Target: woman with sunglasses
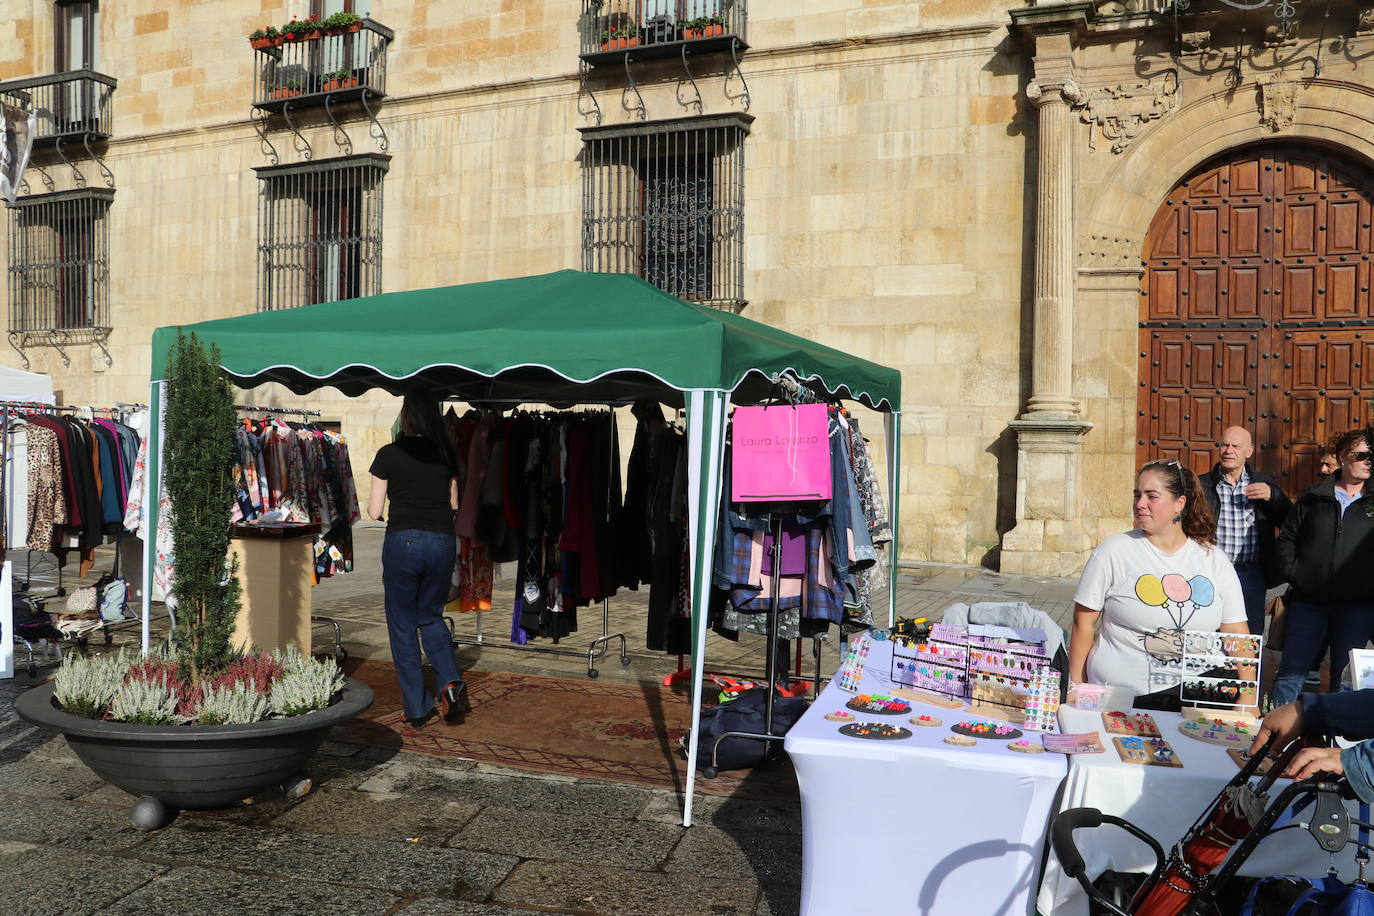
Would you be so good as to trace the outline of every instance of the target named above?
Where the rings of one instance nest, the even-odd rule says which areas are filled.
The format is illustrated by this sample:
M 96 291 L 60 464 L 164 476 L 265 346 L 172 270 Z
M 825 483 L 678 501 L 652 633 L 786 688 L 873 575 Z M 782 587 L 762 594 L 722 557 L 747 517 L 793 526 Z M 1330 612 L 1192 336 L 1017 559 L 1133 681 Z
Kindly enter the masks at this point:
M 1184 630 L 1197 630 L 1241 634 L 1249 632 L 1242 590 L 1233 565 L 1215 541 L 1215 520 L 1197 474 L 1177 461 L 1156 460 L 1145 464 L 1137 474 L 1132 509 L 1136 528 L 1106 539 L 1091 554 L 1074 597 L 1075 611 L 1069 646 L 1069 671 L 1072 681 L 1128 687 L 1134 691 L 1139 708 L 1162 708 L 1169 702 L 1177 703 L 1179 682 L 1175 667 L 1181 656 Z
M 1317 664 L 1325 641 L 1329 639 L 1331 648 L 1330 685 L 1338 683 L 1351 649 L 1363 647 L 1374 632 L 1374 579 L 1369 573 L 1374 554 L 1374 500 L 1370 500 L 1371 454 L 1368 434 L 1357 430 L 1345 434 L 1336 442 L 1337 473 L 1312 485 L 1299 497 L 1276 542 L 1277 563 L 1290 584 L 1285 644 L 1271 692 L 1272 705 L 1279 706 L 1299 698 L 1306 673 Z

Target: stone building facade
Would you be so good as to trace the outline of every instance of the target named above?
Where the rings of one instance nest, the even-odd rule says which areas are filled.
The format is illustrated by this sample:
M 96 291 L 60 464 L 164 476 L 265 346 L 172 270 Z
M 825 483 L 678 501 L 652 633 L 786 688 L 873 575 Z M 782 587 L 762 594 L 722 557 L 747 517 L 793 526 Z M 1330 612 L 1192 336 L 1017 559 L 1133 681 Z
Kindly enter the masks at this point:
M 253 49 L 244 38 L 254 29 L 310 14 L 312 4 L 0 1 L 0 100 L 46 110 L 23 195 L 2 226 L 8 269 L 9 364 L 52 374 L 66 404 L 145 400 L 153 328 L 350 295 L 470 282 L 574 267 L 633 270 L 674 290 L 903 370 L 901 553 L 909 561 L 985 564 L 1010 571 L 1071 575 L 1099 538 L 1128 526 L 1132 468 L 1155 450 L 1206 463 L 1207 411 L 1254 425 L 1270 420 L 1269 385 L 1289 387 L 1276 318 L 1194 310 L 1168 324 L 1166 246 L 1146 249 L 1205 206 L 1174 207 L 1175 188 L 1221 156 L 1269 155 L 1271 165 L 1315 146 L 1338 160 L 1367 211 L 1371 140 L 1370 13 L 1358 4 L 1297 2 L 1293 18 L 1201 0 L 1184 9 L 1147 3 L 885 2 L 881 0 L 478 0 L 456 4 L 314 0 L 320 17 L 343 9 L 369 17 L 361 32 Z M 325 390 L 309 400 L 367 455 L 386 438 L 397 406 L 389 397 L 346 398 Z M 1163 377 L 1171 358 L 1201 365 L 1183 334 L 1216 330 L 1233 352 L 1213 406 L 1196 407 L 1206 379 Z M 1370 251 L 1367 222 L 1356 213 L 1352 257 Z M 245 393 L 253 403 L 299 403 L 281 390 Z M 1310 398 L 1312 424 L 1331 410 L 1326 393 Z M 98 224 L 99 233 L 71 233 L 72 213 Z M 708 222 L 674 219 L 672 209 L 711 213 Z M 701 17 L 704 31 L 689 38 L 676 22 Z

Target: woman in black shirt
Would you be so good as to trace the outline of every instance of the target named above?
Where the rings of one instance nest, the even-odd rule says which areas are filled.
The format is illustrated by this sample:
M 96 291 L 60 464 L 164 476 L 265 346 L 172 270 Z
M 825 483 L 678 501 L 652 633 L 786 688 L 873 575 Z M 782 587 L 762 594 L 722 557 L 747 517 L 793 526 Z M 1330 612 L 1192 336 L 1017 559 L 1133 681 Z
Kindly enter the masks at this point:
M 420 727 L 436 709 L 435 697 L 426 690 L 420 655 L 421 642 L 435 672 L 439 707 L 446 721 L 457 724 L 471 707 L 442 614 L 457 554 L 452 515 L 457 508 L 456 469 L 437 400 L 417 393 L 406 394 L 401 411 L 401 436 L 378 451 L 371 468 L 372 486 L 368 509 L 371 518 L 381 520 L 385 501 L 391 500 L 382 555 L 385 608 L 391 651 L 402 694 L 404 715 L 413 727 Z

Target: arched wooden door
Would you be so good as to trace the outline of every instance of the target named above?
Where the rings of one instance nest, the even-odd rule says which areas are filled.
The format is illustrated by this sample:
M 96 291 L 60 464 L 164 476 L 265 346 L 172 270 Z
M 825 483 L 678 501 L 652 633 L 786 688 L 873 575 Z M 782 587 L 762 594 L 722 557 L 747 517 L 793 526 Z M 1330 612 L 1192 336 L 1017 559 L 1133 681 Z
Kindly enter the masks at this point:
M 1147 233 L 1141 294 L 1138 459 L 1178 458 L 1200 472 L 1213 466 L 1220 431 L 1231 424 L 1247 427 L 1256 439 L 1255 465 L 1278 476 L 1286 491 L 1297 492 L 1317 478 L 1318 447 L 1335 435 L 1369 422 L 1368 400 L 1374 395 L 1374 300 L 1371 296 L 1371 186 L 1374 180 L 1368 169 L 1320 148 L 1268 144 L 1233 152 L 1199 168 L 1168 195 Z

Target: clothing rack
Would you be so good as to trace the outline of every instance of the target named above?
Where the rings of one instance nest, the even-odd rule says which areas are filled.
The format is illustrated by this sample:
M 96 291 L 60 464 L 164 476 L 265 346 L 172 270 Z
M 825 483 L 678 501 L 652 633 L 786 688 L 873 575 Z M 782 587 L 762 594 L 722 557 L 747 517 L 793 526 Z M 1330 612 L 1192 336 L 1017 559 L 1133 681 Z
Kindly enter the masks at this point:
M 458 637 L 451 617 L 445 614 L 453 644 L 511 651 L 521 651 L 587 659 L 587 678 L 594 679 L 600 676 L 595 662 L 609 653 L 612 640 L 620 640 L 620 663 L 627 666 L 630 662 L 627 638 L 623 633 L 610 633 L 609 598 L 602 600 L 602 633 L 593 638 L 586 650 L 565 649 L 549 646 L 483 641 L 483 611 L 476 609 L 475 637 Z M 501 398 L 482 398 L 460 399 L 444 399 L 451 403 L 465 403 L 477 409 L 483 409 L 489 406 L 514 407 L 529 404 L 548 403 L 529 399 Z M 635 400 L 610 400 L 593 402 L 577 401 L 575 406 L 631 406 Z
M 740 738 L 768 743 L 783 743 L 785 735 L 775 734 L 773 729 L 774 709 L 778 685 L 777 633 L 782 573 L 782 516 L 770 512 L 768 521 L 772 536 L 771 557 L 772 571 L 767 622 L 765 680 L 765 708 L 764 725 L 761 732 L 724 732 L 712 743 L 710 764 L 701 768 L 702 777 L 713 780 L 719 774 L 718 751 L 721 742 L 729 738 Z M 815 392 L 801 384 L 789 374 L 779 373 L 770 378 L 774 385 L 781 389 L 787 402 L 792 405 L 822 402 Z M 814 646 L 817 662 L 816 692 L 818 696 L 820 688 L 820 647 L 817 641 Z M 728 499 L 728 494 L 722 494 L 722 499 Z

